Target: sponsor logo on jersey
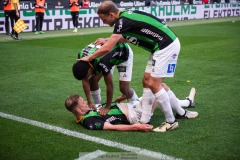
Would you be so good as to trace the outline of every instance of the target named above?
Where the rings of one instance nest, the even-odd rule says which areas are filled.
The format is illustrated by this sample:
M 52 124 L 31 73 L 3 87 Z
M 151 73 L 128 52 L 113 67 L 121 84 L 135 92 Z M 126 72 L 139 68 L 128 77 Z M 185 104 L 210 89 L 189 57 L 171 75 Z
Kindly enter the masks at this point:
M 175 54 L 171 54 L 173 55 L 171 56 L 173 60 L 177 58 L 178 55 L 174 53 Z
M 127 35 L 126 40 L 135 45 L 138 45 L 139 43 L 136 37 L 132 37 L 128 36 Z
M 106 119 L 106 122 L 110 122 L 109 123 L 113 122 L 117 120 L 120 120 L 121 122 L 121 119 L 113 116 L 109 117 L 111 118 Z
M 152 62 L 152 66 L 155 66 L 156 60 L 153 59 Z
M 101 62 L 100 61 L 99 66 L 101 66 L 103 68 L 106 73 L 110 71 L 109 70 L 106 65 Z
M 118 27 L 117 32 L 121 32 L 122 26 L 123 26 L 123 22 L 121 18 L 119 21 L 119 23 Z
M 96 122 L 95 125 L 95 129 L 100 129 L 101 124 L 98 122 Z
M 168 74 L 174 73 L 176 66 L 176 64 L 169 64 L 168 67 L 167 73 L 170 73 Z
M 126 72 L 126 66 L 117 66 L 118 72 Z
M 155 67 L 156 61 L 157 60 L 152 59 L 152 64 L 153 68 L 152 66 L 152 72 L 155 72 L 154 65 Z
M 118 56 L 116 55 L 122 56 L 123 53 L 121 52 L 115 52 L 113 56 L 112 57 Z
M 144 28 L 142 28 L 141 31 L 142 32 L 148 35 L 151 35 L 152 37 L 157 38 L 161 41 L 163 40 L 163 37 L 159 35 L 159 34 L 152 31 L 148 29 Z

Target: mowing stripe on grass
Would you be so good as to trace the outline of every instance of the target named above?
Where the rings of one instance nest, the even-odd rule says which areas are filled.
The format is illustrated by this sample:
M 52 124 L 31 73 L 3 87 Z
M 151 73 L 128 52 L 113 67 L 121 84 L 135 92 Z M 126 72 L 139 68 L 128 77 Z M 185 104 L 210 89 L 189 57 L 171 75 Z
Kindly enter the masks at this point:
M 28 119 L 12 115 L 1 112 L 0 111 L 0 116 L 4 118 L 10 119 L 16 121 L 28 124 L 42 128 L 60 133 L 70 136 L 86 140 L 94 142 L 108 146 L 118 148 L 126 151 L 130 151 L 135 153 L 138 154 L 144 155 L 150 157 L 156 158 L 164 160 L 176 160 L 176 159 L 180 160 L 180 159 L 160 153 L 148 150 L 135 147 L 127 145 L 109 140 L 104 139 L 87 135 L 85 134 L 74 131 L 73 131 L 59 127 L 47 124 L 33 120 Z

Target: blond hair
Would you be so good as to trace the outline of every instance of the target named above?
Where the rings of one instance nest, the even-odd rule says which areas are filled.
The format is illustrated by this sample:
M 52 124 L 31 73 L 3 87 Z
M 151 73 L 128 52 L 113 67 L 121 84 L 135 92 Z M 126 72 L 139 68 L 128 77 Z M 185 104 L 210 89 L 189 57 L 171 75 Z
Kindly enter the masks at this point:
M 66 109 L 70 110 L 68 111 L 73 111 L 77 105 L 78 104 L 78 100 L 80 96 L 77 94 L 74 94 L 70 95 L 67 99 L 66 97 L 65 104 Z

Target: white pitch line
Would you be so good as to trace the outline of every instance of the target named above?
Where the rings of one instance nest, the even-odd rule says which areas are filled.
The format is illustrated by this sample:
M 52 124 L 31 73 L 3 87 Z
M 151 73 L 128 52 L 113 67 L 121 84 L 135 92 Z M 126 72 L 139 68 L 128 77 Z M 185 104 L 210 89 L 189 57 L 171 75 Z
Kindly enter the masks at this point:
M 94 151 L 96 152 L 92 152 L 80 157 L 74 160 L 91 160 L 99 157 L 100 156 L 104 155 L 108 152 L 106 152 L 99 150 Z
M 42 128 L 60 133 L 70 136 L 86 140 L 112 147 L 118 148 L 123 150 L 132 152 L 137 154 L 141 154 L 150 157 L 157 158 L 163 160 L 181 160 L 181 159 L 166 155 L 161 153 L 148 150 L 135 147 L 120 143 L 109 140 L 104 139 L 88 135 L 74 131 L 73 131 L 59 127 L 47 124 L 33 120 L 28 119 L 12 115 L 1 112 L 0 111 L 0 116 L 4 118 L 10 119 L 16 121 L 28 124 Z

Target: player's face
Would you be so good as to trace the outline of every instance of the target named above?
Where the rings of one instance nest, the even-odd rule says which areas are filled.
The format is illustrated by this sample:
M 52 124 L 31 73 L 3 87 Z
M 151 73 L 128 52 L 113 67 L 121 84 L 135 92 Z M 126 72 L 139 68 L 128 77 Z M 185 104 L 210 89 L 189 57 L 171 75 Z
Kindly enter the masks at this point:
M 79 97 L 78 102 L 78 107 L 84 115 L 87 111 L 89 111 L 89 108 L 87 104 L 87 101 L 84 101 L 83 98 Z
M 115 23 L 115 19 L 113 15 L 113 14 L 110 13 L 110 14 L 105 15 L 107 14 L 99 14 L 100 19 L 102 20 L 104 24 L 107 24 L 112 27 Z

